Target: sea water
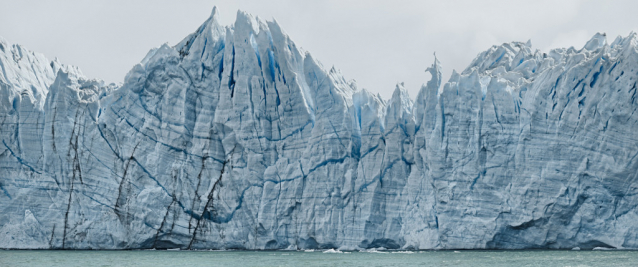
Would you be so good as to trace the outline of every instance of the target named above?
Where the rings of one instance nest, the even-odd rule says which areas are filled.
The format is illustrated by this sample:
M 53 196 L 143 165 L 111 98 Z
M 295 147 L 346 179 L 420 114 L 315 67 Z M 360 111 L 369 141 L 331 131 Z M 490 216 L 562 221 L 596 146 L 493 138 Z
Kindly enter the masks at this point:
M 32 267 L 43 266 L 160 266 L 300 266 L 304 267 L 321 266 L 475 266 L 543 266 L 638 266 L 638 251 L 485 251 L 376 251 L 362 252 L 320 251 L 158 251 L 76 251 L 48 250 L 36 251 L 0 250 L 0 266 L 28 266 Z

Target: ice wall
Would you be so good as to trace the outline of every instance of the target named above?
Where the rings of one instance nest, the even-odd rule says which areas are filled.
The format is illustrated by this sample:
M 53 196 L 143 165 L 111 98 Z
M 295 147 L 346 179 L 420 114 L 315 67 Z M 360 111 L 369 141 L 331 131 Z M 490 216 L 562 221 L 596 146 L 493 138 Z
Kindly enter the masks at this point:
M 240 11 L 233 26 L 220 26 L 215 11 L 199 29 L 174 47 L 164 45 L 153 50 L 129 72 L 121 86 L 84 78 L 78 70 L 0 40 L 0 186 L 0 248 L 122 249 L 147 248 L 218 249 L 402 248 L 406 249 L 543 248 L 599 247 L 638 248 L 638 182 L 638 156 L 636 85 L 638 66 L 636 33 L 607 44 L 605 35 L 595 35 L 583 49 L 556 49 L 546 53 L 532 50 L 530 43 L 506 43 L 483 52 L 461 73 L 456 73 L 443 85 L 438 60 L 427 71 L 433 75 L 413 102 L 400 83 L 388 102 L 346 80 L 336 69 L 326 70 L 318 61 L 295 45 L 276 22 L 265 22 Z

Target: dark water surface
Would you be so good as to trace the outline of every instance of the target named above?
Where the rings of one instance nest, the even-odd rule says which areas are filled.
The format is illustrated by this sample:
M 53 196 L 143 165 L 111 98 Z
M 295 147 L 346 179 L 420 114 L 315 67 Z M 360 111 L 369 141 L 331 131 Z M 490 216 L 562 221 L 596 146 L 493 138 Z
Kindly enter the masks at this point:
M 281 266 L 301 266 L 305 267 L 320 266 L 505 266 L 543 266 L 638 266 L 638 251 L 450 251 L 427 251 L 403 253 L 397 252 L 372 253 L 366 252 L 338 253 L 283 251 L 265 251 L 261 252 L 249 251 L 22 251 L 0 250 L 0 266 L 108 266 Z

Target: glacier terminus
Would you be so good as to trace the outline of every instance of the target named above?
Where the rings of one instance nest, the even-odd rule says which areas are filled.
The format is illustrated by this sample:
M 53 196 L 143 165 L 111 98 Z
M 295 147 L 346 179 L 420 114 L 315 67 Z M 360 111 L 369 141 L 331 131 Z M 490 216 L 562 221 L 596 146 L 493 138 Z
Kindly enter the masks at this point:
M 356 250 L 377 248 L 394 249 L 590 249 L 597 247 L 638 250 L 638 38 L 635 32 L 609 43 L 604 33 L 595 35 L 583 48 L 560 48 L 545 52 L 532 49 L 531 43 L 512 42 L 492 47 L 478 55 L 467 68 L 444 82 L 438 60 L 427 69 L 432 77 L 413 100 L 399 83 L 389 101 L 360 88 L 333 68 L 328 70 L 291 40 L 275 21 L 264 21 L 239 11 L 233 26 L 220 26 L 216 9 L 209 19 L 177 45 L 154 48 L 126 76 L 122 84 L 109 84 L 85 77 L 80 70 L 0 39 L 0 249 L 327 249 Z

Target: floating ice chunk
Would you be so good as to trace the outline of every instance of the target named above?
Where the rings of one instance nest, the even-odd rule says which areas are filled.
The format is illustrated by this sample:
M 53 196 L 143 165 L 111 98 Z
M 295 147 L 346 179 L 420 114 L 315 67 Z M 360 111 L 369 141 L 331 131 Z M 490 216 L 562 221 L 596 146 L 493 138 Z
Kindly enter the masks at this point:
M 615 248 L 603 247 L 595 247 L 591 250 L 598 251 L 605 251 L 616 250 Z

